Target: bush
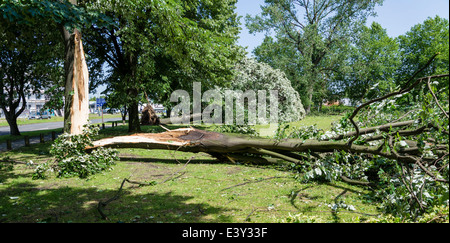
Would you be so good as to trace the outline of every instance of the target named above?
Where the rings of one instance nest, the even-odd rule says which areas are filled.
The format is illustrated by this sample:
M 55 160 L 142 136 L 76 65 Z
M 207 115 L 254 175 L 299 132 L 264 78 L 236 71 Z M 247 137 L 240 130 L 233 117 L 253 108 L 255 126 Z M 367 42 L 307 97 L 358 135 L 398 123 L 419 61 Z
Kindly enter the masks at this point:
M 100 148 L 95 150 L 91 153 L 86 153 L 85 148 L 92 145 L 92 137 L 98 134 L 99 128 L 91 126 L 91 127 L 86 126 L 82 135 L 71 135 L 66 133 L 58 137 L 53 144 L 50 153 L 55 159 L 54 163 L 50 165 L 46 163 L 38 165 L 33 176 L 34 179 L 42 179 L 46 177 L 46 172 L 51 171 L 56 172 L 58 177 L 70 177 L 77 176 L 81 178 L 86 178 L 94 174 L 110 169 L 113 164 L 114 166 L 114 161 L 118 159 L 116 150 L 105 148 Z

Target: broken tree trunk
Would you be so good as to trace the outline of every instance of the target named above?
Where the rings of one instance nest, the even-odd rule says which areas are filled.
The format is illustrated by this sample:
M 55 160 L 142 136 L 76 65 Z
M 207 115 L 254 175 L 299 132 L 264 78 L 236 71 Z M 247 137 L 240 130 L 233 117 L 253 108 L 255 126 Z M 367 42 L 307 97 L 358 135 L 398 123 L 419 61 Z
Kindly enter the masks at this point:
M 93 146 L 86 148 L 89 151 L 100 147 L 117 148 L 133 148 L 150 149 L 173 150 L 185 152 L 192 152 L 196 153 L 201 152 L 207 153 L 221 160 L 248 160 L 253 161 L 257 160 L 261 161 L 260 158 L 254 158 L 248 154 L 261 155 L 279 159 L 290 162 L 301 163 L 302 156 L 294 152 L 316 152 L 321 153 L 332 152 L 342 150 L 347 152 L 364 153 L 374 154 L 393 159 L 398 159 L 405 163 L 413 163 L 417 161 L 407 156 L 401 156 L 402 150 L 398 154 L 379 151 L 378 147 L 358 145 L 349 145 L 344 141 L 325 141 L 311 140 L 289 139 L 277 140 L 265 138 L 242 135 L 229 135 L 190 128 L 184 128 L 157 134 L 138 134 L 104 139 L 93 142 Z M 413 149 L 409 148 L 408 152 Z
M 64 126 L 64 131 L 74 135 L 81 134 L 85 125 L 88 123 L 89 115 L 89 76 L 80 32 L 75 29 L 74 33 L 70 34 L 64 27 L 63 32 L 64 40 L 66 48 L 65 67 L 66 82 L 65 91 Z
M 64 132 L 74 135 L 82 134 L 84 126 L 88 124 L 89 116 L 89 74 L 87 64 L 85 58 L 85 54 L 81 37 L 83 36 L 78 29 L 74 29 L 72 33 L 65 27 L 62 24 L 60 28 L 63 37 L 65 48 L 65 62 L 64 66 L 65 72 L 65 96 L 64 119 Z M 77 0 L 70 0 L 69 2 L 74 5 L 78 5 Z

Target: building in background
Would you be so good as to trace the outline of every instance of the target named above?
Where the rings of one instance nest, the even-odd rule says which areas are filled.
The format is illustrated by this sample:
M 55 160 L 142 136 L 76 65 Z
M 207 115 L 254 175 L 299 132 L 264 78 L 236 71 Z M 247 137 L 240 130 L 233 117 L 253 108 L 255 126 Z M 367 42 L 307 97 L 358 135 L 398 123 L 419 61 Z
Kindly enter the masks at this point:
M 44 94 L 44 91 L 40 91 L 39 93 L 32 94 L 25 97 L 26 99 L 26 107 L 24 111 L 20 114 L 18 118 L 29 118 L 30 115 L 40 113 L 44 107 L 46 103 L 46 102 L 50 101 L 48 96 Z M 51 110 L 47 111 L 51 116 L 55 116 L 55 111 Z M 5 116 L 0 108 L 0 118 L 4 118 Z M 17 110 L 19 110 L 22 106 L 22 101 L 18 106 Z

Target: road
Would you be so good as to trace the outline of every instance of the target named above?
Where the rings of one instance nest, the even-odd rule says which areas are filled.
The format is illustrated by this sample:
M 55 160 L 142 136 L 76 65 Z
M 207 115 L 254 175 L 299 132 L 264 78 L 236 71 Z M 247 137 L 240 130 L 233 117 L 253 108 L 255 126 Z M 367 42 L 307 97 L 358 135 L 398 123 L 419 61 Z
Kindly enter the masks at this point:
M 20 125 L 19 127 L 19 131 L 22 132 L 36 131 L 45 130 L 56 129 L 60 128 L 62 129 L 64 127 L 63 122 L 50 122 L 46 123 L 38 123 L 34 124 Z M 8 135 L 10 134 L 10 130 L 9 126 L 3 126 L 5 127 L 0 127 L 0 136 L 4 135 Z M 104 119 L 104 123 L 111 121 L 121 121 L 121 118 L 111 118 L 107 119 Z M 102 123 L 102 119 L 96 119 L 89 121 L 94 124 L 98 123 Z

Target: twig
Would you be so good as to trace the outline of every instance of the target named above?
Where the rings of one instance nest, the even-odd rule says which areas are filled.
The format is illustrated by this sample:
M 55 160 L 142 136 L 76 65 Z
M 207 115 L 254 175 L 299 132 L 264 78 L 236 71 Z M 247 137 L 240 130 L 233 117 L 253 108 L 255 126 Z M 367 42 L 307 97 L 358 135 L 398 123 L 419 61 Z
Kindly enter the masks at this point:
M 410 114 L 414 112 L 419 111 L 419 109 L 413 109 L 415 110 L 411 110 L 404 114 L 399 118 L 395 119 L 397 120 L 391 121 L 390 122 L 390 123 L 394 123 L 399 121 L 406 117 Z
M 342 191 L 339 195 L 335 197 L 334 201 L 337 203 L 338 201 L 337 200 L 341 197 L 348 192 L 348 189 L 346 189 Z
M 17 161 L 13 160 L 9 159 L 11 160 L 0 160 L 0 163 L 8 163 L 23 164 L 28 164 L 25 162 Z
M 105 207 L 111 202 L 117 200 L 120 196 L 120 194 L 124 185 L 127 180 L 128 179 L 124 179 L 122 182 L 120 187 L 118 191 L 113 197 L 109 199 L 105 202 L 99 201 L 97 209 L 100 214 L 104 220 L 109 220 L 107 216 L 106 215 L 103 211 L 104 207 Z
M 245 222 L 247 222 L 249 218 L 254 212 L 258 210 L 258 209 L 253 208 L 253 209 L 247 216 L 244 221 Z
M 103 220 L 109 220 L 107 216 L 103 211 L 103 210 L 107 205 L 113 201 L 117 200 L 120 198 L 123 187 L 126 181 L 127 182 L 133 184 L 137 184 L 141 186 L 152 186 L 156 184 L 152 183 L 144 183 L 133 181 L 128 180 L 130 179 L 124 179 L 122 182 L 120 187 L 116 194 L 111 198 L 104 202 L 100 201 L 99 201 L 97 209 L 101 216 Z
M 297 164 L 298 164 L 302 161 L 298 160 L 300 159 L 294 158 L 286 154 L 282 154 L 272 151 L 264 149 L 256 148 L 255 149 L 251 149 L 251 151 L 255 151 L 254 152 L 267 155 L 279 158 L 284 160 L 290 162 Z
M 431 77 L 428 77 L 427 85 L 429 90 L 434 98 L 436 103 L 441 110 L 448 119 L 449 117 L 448 113 L 443 109 L 443 108 L 440 104 L 437 97 L 433 91 L 432 90 L 431 83 L 430 85 Z
M 408 121 L 398 122 L 394 123 L 390 123 L 378 126 L 361 129 L 360 128 L 359 133 L 360 135 L 364 135 L 372 133 L 379 131 L 388 131 L 394 128 L 409 126 L 415 123 L 417 121 L 415 120 L 410 120 Z M 354 136 L 358 133 L 355 132 L 350 132 L 345 134 L 336 136 L 329 139 L 325 139 L 322 141 L 337 140 L 341 140 L 341 139 L 349 137 Z
M 176 177 L 174 175 L 179 173 L 180 171 L 184 170 L 189 163 L 194 157 L 195 159 L 195 156 L 192 156 L 181 169 L 172 174 L 172 177 L 170 177 L 166 179 L 162 182 L 160 183 L 162 184 L 168 181 L 173 179 L 174 178 Z
M 171 131 L 171 130 L 167 128 L 162 125 L 159 125 L 160 127 L 169 132 Z
M 347 177 L 341 175 L 341 179 L 345 182 L 351 184 L 363 186 L 369 186 L 373 185 L 372 183 L 368 182 L 354 180 L 350 179 Z

